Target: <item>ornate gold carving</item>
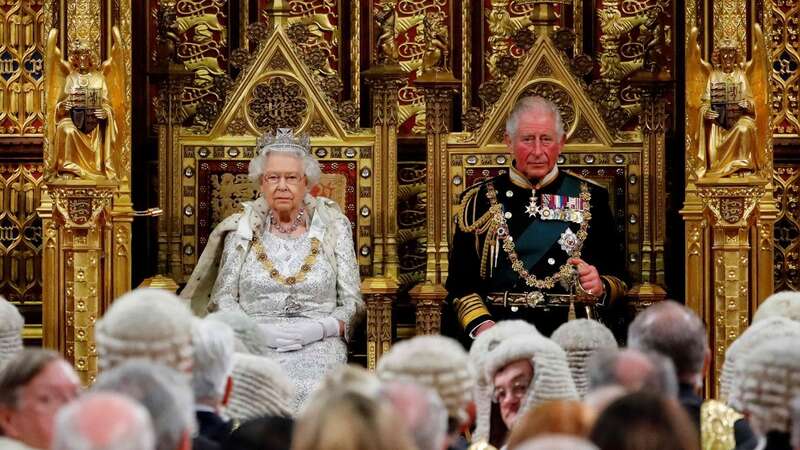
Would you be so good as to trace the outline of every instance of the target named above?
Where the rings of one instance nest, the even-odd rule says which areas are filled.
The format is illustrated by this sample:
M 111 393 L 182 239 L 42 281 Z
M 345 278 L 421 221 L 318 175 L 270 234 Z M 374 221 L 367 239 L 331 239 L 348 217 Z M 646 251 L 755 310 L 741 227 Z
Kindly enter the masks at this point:
M 101 10 L 100 0 L 75 0 L 67 2 L 67 15 L 70 19 L 68 22 L 67 34 L 71 42 L 75 40 L 80 40 L 87 43 L 92 53 L 95 57 L 99 56 L 101 29 L 100 19 L 102 15 Z
M 713 19 L 714 41 L 720 43 L 726 39 L 732 40 L 738 48 L 745 49 L 746 34 L 747 27 L 746 20 L 746 2 L 743 0 L 718 0 L 713 3 Z
M 250 119 L 257 129 L 262 132 L 273 132 L 279 127 L 287 127 L 296 129 L 302 125 L 307 115 L 308 103 L 302 88 L 296 81 L 282 76 L 273 76 L 256 85 L 252 91 L 248 106 L 247 113 Z
M 410 295 L 415 306 L 416 326 L 416 335 L 439 334 L 441 329 L 441 315 L 442 305 L 448 292 L 440 285 L 435 285 L 424 283 L 411 290 Z
M 697 193 L 700 199 L 703 200 L 713 213 L 716 220 L 720 220 L 727 224 L 734 225 L 746 222 L 754 208 L 758 203 L 759 199 L 764 195 L 764 185 L 739 185 L 730 183 L 730 186 L 707 186 L 706 184 L 698 185 L 698 189 Z
M 800 290 L 800 217 L 791 205 L 800 204 L 800 169 L 793 165 L 776 165 L 773 180 L 775 187 L 775 198 L 779 213 L 775 222 L 774 233 L 774 240 L 765 241 L 761 234 L 765 234 L 769 240 L 770 234 L 768 229 L 761 229 L 759 248 L 766 244 L 770 247 L 774 245 L 775 255 L 774 267 L 775 279 L 775 291 L 788 290 Z
M 0 295 L 19 306 L 25 318 L 26 330 L 32 330 L 41 327 L 41 320 L 34 315 L 30 307 L 41 306 L 43 283 L 41 268 L 42 264 L 42 254 L 45 248 L 53 248 L 43 229 L 41 219 L 35 211 L 40 202 L 44 168 L 41 164 L 29 163 L 15 163 L 13 164 L 0 164 L 0 198 L 4 199 L 3 214 L 0 222 Z
M 431 71 L 450 71 L 449 64 L 449 46 L 450 42 L 448 29 L 444 22 L 445 17 L 443 13 L 438 11 L 430 11 L 425 14 L 423 21 L 424 36 L 426 41 L 426 46 L 422 58 L 422 69 L 423 73 Z
M 771 145 L 770 111 L 768 103 L 768 73 L 765 43 L 759 26 L 755 24 L 753 28 L 753 58 L 745 64 L 743 69 L 739 68 L 736 47 L 721 43 L 714 56 L 719 55 L 718 67 L 714 68 L 700 58 L 700 50 L 696 40 L 698 29 L 692 31 L 687 49 L 687 67 L 694 75 L 687 80 L 687 137 L 690 141 L 687 150 L 687 162 L 690 166 L 691 177 L 695 179 L 706 177 L 725 177 L 735 174 L 751 174 L 766 179 L 771 169 L 772 150 Z
M 225 218 L 234 213 L 242 210 L 242 203 L 250 200 L 256 197 L 258 193 L 258 188 L 250 180 L 246 174 L 237 174 L 225 173 L 220 175 L 214 174 L 210 177 L 211 185 L 211 218 L 214 225 L 218 224 Z
M 367 316 L 367 368 L 372 371 L 376 370 L 378 358 L 390 349 L 392 342 L 392 305 L 395 299 L 395 294 L 397 287 L 396 283 L 386 278 L 366 278 L 362 283 L 361 289 L 366 304 Z
M 397 64 L 399 59 L 399 52 L 397 44 L 395 40 L 396 36 L 396 23 L 397 17 L 396 6 L 394 2 L 387 2 L 379 5 L 375 5 L 374 17 L 378 26 L 379 32 L 375 49 L 374 60 L 377 64 L 388 65 Z
M 800 36 L 797 32 L 797 24 L 800 19 L 800 2 L 785 3 L 774 1 L 765 1 L 763 7 L 765 16 L 763 22 L 769 48 L 769 62 L 773 69 L 770 79 L 771 83 L 771 100 L 773 119 L 773 132 L 782 137 L 796 137 L 800 132 L 800 119 L 798 112 L 800 108 L 800 92 L 798 78 L 800 74 Z

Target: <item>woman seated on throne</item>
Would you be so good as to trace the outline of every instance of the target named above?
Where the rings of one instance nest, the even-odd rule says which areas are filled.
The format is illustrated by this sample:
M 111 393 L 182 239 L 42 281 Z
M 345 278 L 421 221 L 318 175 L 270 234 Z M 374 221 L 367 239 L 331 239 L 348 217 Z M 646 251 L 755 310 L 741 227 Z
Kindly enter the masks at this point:
M 347 362 L 346 341 L 353 326 L 363 316 L 364 306 L 360 293 L 360 281 L 350 222 L 331 199 L 310 196 L 309 190 L 319 182 L 321 171 L 319 164 L 311 155 L 308 136 L 295 137 L 290 129 L 279 129 L 274 137 L 267 135 L 258 141 L 259 153 L 249 164 L 249 177 L 259 184 L 261 193 L 258 199 L 244 204 L 244 211 L 228 217 L 214 230 L 189 282 L 181 295 L 192 300 L 193 310 L 241 310 L 260 324 L 271 357 L 278 361 L 296 385 L 297 406 L 301 406 L 323 376 L 337 366 Z

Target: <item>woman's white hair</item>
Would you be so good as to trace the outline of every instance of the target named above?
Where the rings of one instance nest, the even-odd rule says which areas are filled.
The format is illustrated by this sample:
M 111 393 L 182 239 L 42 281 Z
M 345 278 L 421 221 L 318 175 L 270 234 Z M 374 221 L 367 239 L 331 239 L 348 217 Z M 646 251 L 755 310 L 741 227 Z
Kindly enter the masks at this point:
M 309 138 L 306 133 L 294 137 L 291 129 L 279 128 L 273 136 L 268 133 L 261 137 L 257 143 L 258 155 L 249 162 L 248 176 L 253 182 L 259 183 L 264 172 L 269 156 L 278 153 L 294 157 L 302 162 L 305 177 L 309 188 L 318 184 L 321 177 L 321 168 L 319 162 L 311 155 Z

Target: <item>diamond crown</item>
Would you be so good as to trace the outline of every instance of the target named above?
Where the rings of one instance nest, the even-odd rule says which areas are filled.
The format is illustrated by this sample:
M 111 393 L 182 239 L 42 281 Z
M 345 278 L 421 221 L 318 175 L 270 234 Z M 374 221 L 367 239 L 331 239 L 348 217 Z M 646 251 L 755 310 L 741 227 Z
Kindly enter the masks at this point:
M 301 151 L 310 155 L 310 140 L 308 134 L 304 133 L 295 136 L 291 128 L 278 128 L 274 136 L 268 132 L 259 138 L 257 142 L 261 154 L 265 154 L 274 151 Z

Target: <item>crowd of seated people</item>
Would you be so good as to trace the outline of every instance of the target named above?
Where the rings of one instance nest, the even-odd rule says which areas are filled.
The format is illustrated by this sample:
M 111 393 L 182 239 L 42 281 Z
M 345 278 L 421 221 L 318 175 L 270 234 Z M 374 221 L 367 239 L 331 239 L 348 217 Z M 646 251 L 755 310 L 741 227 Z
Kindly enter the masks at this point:
M 469 350 L 448 336 L 420 336 L 398 342 L 380 358 L 375 374 L 345 363 L 329 370 L 298 408 L 295 385 L 282 366 L 258 345 L 263 338 L 258 325 L 244 314 L 217 314 L 198 319 L 181 299 L 165 291 L 139 288 L 117 299 L 95 326 L 100 373 L 91 387 L 83 387 L 71 365 L 56 351 L 22 347 L 23 318 L 11 302 L 0 300 L 0 449 L 115 450 L 259 449 L 310 450 L 386 450 L 511 449 L 689 450 L 707 448 L 800 450 L 800 297 L 797 293 L 777 293 L 761 305 L 751 326 L 729 347 L 722 370 L 720 399 L 705 401 L 701 394 L 710 356 L 705 325 L 695 313 L 677 302 L 665 301 L 642 311 L 628 328 L 627 347 L 621 349 L 603 324 L 585 318 L 565 323 L 548 339 L 529 323 L 515 320 L 501 321 L 477 337 Z

